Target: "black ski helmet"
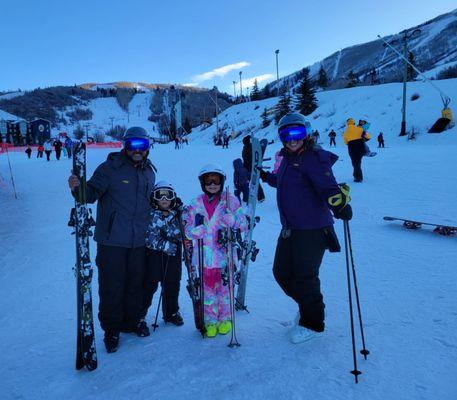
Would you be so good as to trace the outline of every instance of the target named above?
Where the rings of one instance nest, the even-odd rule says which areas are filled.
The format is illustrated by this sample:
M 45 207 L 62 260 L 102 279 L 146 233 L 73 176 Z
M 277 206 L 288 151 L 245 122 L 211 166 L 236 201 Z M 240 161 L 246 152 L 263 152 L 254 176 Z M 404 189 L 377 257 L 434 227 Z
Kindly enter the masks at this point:
M 147 132 L 144 128 L 135 126 L 131 127 L 126 130 L 123 136 L 123 141 L 130 138 L 142 138 L 149 139 L 149 136 Z

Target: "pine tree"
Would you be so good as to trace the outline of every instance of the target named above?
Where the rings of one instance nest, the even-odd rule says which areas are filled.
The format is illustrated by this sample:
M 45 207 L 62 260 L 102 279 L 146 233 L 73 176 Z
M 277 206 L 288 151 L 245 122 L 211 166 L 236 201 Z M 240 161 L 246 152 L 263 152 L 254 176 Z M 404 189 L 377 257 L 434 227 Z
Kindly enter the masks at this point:
M 275 121 L 277 125 L 279 121 L 284 115 L 285 115 L 291 112 L 290 105 L 290 97 L 287 91 L 282 94 L 278 103 L 276 107 L 275 117 Z
M 192 129 L 190 122 L 188 118 L 189 117 L 186 117 L 184 122 L 183 127 L 185 131 L 185 132 L 190 133 Z
M 262 90 L 261 94 L 261 98 L 264 99 L 272 97 L 271 91 L 270 90 L 269 85 L 266 85 Z
M 346 86 L 347 88 L 351 88 L 357 86 L 359 82 L 360 83 L 358 75 L 353 72 L 353 70 L 351 70 L 348 75 L 347 78 L 348 82 Z
M 262 114 L 261 113 L 262 121 L 262 128 L 265 128 L 269 126 L 271 121 L 268 119 L 267 108 L 264 108 L 264 110 Z
M 251 92 L 251 101 L 260 100 L 260 91 L 259 91 L 257 79 L 255 79 L 254 82 L 253 88 Z
M 369 76 L 369 81 L 370 85 L 377 85 L 380 83 L 379 78 L 377 72 L 378 71 L 374 68 L 373 67 L 368 76 Z
M 328 81 L 328 77 L 325 70 L 324 69 L 322 64 L 321 64 L 319 72 L 319 76 L 317 81 L 317 85 L 320 87 L 324 89 L 328 87 L 329 82 Z
M 312 113 L 317 107 L 317 100 L 315 94 L 315 89 L 309 77 L 309 69 L 305 68 L 303 71 L 303 77 L 297 92 L 297 104 L 296 109 L 304 115 L 308 115 Z
M 409 63 L 407 66 L 407 81 L 413 81 L 417 75 L 417 73 L 412 67 Z M 414 55 L 410 50 L 408 57 L 408 61 L 412 64 L 414 65 L 415 61 Z

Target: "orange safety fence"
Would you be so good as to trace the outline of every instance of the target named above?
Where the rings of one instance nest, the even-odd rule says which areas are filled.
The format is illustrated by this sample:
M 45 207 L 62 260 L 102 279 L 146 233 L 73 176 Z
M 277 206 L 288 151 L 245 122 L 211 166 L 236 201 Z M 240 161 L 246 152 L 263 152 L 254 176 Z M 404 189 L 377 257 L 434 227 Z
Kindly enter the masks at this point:
M 115 148 L 122 148 L 122 142 L 117 142 L 94 143 L 88 143 L 87 146 L 88 149 L 92 149 Z M 0 143 L 0 155 L 4 154 L 8 149 L 8 152 L 25 152 L 27 146 L 15 146 L 11 144 L 7 143 Z M 31 145 L 32 151 L 36 151 L 38 146 L 36 145 Z

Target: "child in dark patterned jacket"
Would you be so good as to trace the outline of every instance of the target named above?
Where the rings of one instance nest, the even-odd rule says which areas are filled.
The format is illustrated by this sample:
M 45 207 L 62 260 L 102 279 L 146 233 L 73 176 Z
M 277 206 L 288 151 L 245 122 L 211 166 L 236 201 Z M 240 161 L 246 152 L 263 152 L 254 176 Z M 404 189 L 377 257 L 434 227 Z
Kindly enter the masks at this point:
M 147 265 L 144 286 L 143 319 L 146 318 L 147 312 L 152 302 L 153 295 L 157 290 L 159 282 L 161 283 L 162 309 L 164 321 L 179 326 L 183 325 L 183 320 L 179 312 L 178 300 L 182 270 L 181 262 L 182 256 L 182 241 L 176 208 L 180 202 L 172 185 L 165 181 L 160 181 L 155 186 L 152 193 L 151 201 L 153 208 L 150 214 L 150 220 L 146 235 L 146 259 Z

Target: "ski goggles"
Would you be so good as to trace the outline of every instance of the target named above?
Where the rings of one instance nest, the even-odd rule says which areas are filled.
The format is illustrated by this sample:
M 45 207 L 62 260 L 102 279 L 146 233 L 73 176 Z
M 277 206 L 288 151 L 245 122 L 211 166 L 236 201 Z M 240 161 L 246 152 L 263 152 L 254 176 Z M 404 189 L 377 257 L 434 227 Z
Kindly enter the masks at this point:
M 157 189 L 153 191 L 153 199 L 157 201 L 166 200 L 171 201 L 175 199 L 176 197 L 176 195 L 174 191 L 173 190 L 162 188 L 164 189 Z
M 141 151 L 141 152 L 149 150 L 150 146 L 150 142 L 149 139 L 145 138 L 129 138 L 124 141 L 124 146 L 126 150 L 133 151 Z
M 203 178 L 203 182 L 205 186 L 209 186 L 212 184 L 217 185 L 221 185 L 222 181 L 219 175 L 211 175 Z
M 279 130 L 279 134 L 280 140 L 284 143 L 286 143 L 292 141 L 296 141 L 304 139 L 308 134 L 307 128 L 303 125 L 289 125 L 284 127 Z

